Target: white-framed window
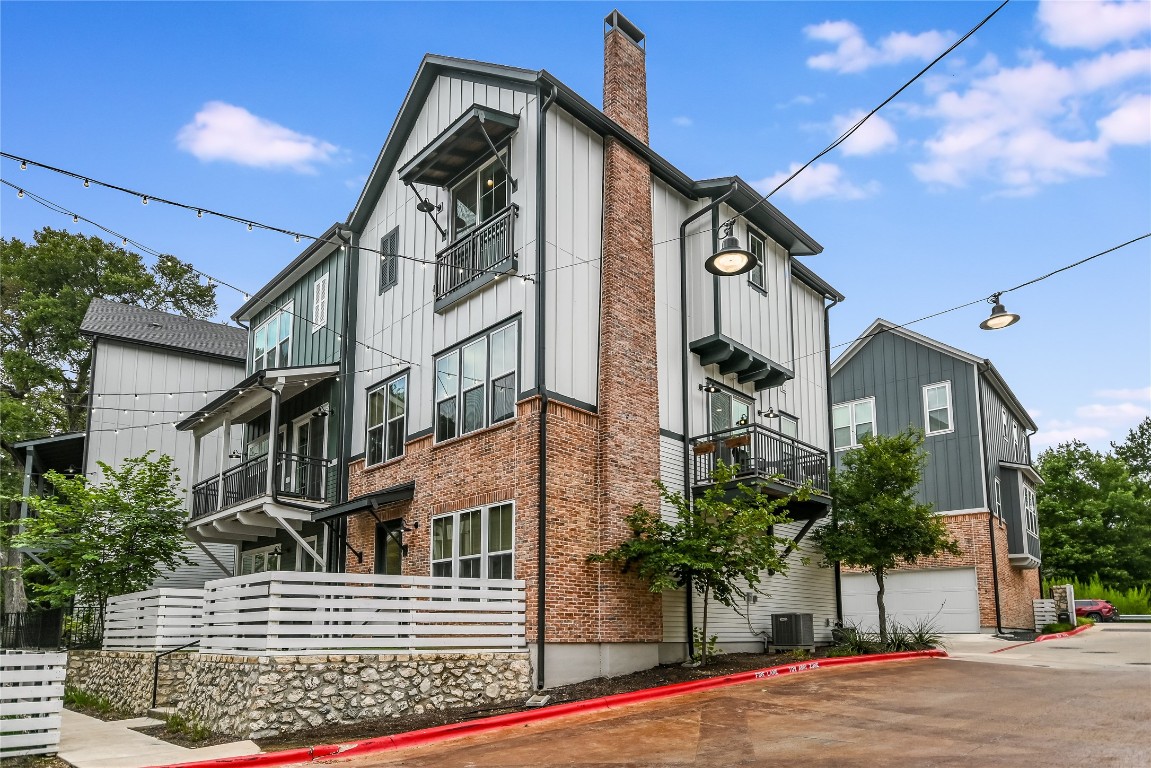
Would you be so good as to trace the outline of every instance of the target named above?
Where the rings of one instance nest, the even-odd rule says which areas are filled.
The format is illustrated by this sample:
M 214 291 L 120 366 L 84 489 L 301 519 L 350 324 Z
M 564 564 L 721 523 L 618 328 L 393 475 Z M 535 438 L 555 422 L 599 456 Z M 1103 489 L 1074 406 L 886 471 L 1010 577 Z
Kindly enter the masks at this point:
M 281 547 L 278 543 L 267 547 L 244 551 L 241 558 L 241 575 L 248 575 L 268 571 L 281 570 Z
M 925 431 L 927 436 L 952 432 L 954 428 L 952 405 L 951 385 L 949 381 L 923 386 L 923 400 Z
M 399 227 L 397 226 L 381 239 L 380 243 L 379 294 L 381 295 L 391 288 L 398 284 L 399 240 Z
M 779 432 L 790 437 L 798 439 L 798 418 L 789 414 L 781 413 L 779 415 Z
M 291 365 L 292 305 L 290 301 L 286 306 L 259 325 L 253 333 L 254 340 L 253 351 L 253 371 L 287 367 Z
M 1027 534 L 1037 537 L 1039 535 L 1036 496 L 1033 488 L 1025 482 L 1022 486 L 1023 496 L 1023 515 Z
M 749 227 L 748 230 L 748 242 L 749 246 L 748 250 L 758 258 L 757 266 L 749 273 L 748 279 L 754 285 L 762 289 L 766 289 L 765 278 L 766 242 L 764 237 L 760 235 Z
M 452 234 L 457 239 L 469 233 L 479 225 L 505 209 L 510 203 L 510 185 L 505 165 L 509 159 L 506 148 L 465 177 L 452 187 Z
M 1012 424 L 1013 450 L 1013 454 L 1017 459 L 1019 456 L 1020 432 L 1018 423 L 1013 421 Z
M 435 407 L 435 432 L 437 441 L 447 440 L 513 417 L 515 412 L 518 360 L 518 326 L 514 320 L 436 358 Z
M 514 554 L 514 506 L 511 501 L 499 504 L 446 514 L 432 519 L 431 552 L 431 576 L 485 579 L 513 579 Z
M 1002 518 L 1002 492 L 1000 479 L 997 477 L 993 479 L 994 507 L 994 512 L 996 516 Z
M 834 405 L 832 409 L 834 449 L 841 450 L 860 446 L 863 437 L 875 433 L 875 409 L 874 398 L 865 398 L 855 401 Z
M 1006 408 L 1001 409 L 1001 436 L 1005 455 L 1009 444 L 1008 419 Z
M 328 291 L 329 275 L 325 273 L 317 278 L 313 283 L 312 300 L 313 305 L 312 322 L 312 332 L 314 333 L 326 325 L 328 317 Z
M 405 373 L 370 390 L 367 399 L 367 420 L 366 465 L 370 466 L 403 456 L 406 432 L 407 374 Z

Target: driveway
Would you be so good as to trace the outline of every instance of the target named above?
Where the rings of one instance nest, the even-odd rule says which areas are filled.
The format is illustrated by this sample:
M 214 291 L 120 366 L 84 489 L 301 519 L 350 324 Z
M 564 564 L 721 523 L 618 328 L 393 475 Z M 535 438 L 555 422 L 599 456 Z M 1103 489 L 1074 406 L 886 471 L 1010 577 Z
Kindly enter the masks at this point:
M 765 682 L 760 681 L 596 714 L 565 718 L 437 744 L 338 762 L 342 766 L 486 766 L 725 766 L 1017 766 L 1029 764 L 1143 766 L 1151 764 L 1151 625 L 1097 628 L 1076 637 L 989 652 L 1009 645 L 997 642 L 955 650 L 959 657 L 826 669 Z

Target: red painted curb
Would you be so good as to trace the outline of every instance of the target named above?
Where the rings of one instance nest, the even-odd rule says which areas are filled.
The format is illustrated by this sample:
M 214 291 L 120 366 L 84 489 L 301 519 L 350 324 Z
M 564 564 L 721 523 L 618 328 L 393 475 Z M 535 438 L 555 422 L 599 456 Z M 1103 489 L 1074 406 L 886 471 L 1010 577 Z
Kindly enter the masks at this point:
M 1088 624 L 1069 631 L 1038 636 L 1033 642 L 1039 642 L 1070 637 L 1086 631 L 1092 628 L 1095 624 Z
M 942 658 L 948 655 L 945 651 L 931 650 L 821 659 L 681 683 L 490 717 L 382 737 L 348 745 L 326 745 L 241 757 L 157 766 L 150 768 L 243 768 L 286 765 L 304 762 L 337 754 L 350 757 L 433 743 L 459 737 L 487 732 L 511 726 L 554 719 L 568 715 L 603 711 L 628 705 L 760 680 L 766 680 L 823 668 L 924 658 Z

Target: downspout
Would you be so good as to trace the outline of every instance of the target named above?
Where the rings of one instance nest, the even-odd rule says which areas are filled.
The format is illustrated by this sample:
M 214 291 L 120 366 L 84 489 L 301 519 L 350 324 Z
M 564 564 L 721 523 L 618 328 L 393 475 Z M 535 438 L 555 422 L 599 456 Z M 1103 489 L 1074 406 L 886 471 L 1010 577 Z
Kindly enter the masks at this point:
M 997 634 L 1003 634 L 1000 601 L 1000 596 L 995 539 L 995 522 L 994 499 L 989 468 L 986 464 L 983 468 L 985 483 L 985 491 L 988 502 L 988 513 L 989 541 L 991 553 L 991 560 L 996 629 Z M 981 437 L 983 444 L 989 446 L 985 419 L 980 418 L 982 429 Z M 982 413 L 982 385 L 977 393 L 977 406 Z M 976 367 L 978 371 L 982 364 Z M 980 372 L 986 372 L 985 368 Z
M 840 302 L 839 298 L 830 296 L 832 300 L 831 304 L 825 304 L 824 329 L 824 341 L 827 411 L 827 427 L 829 478 L 834 455 L 833 437 L 834 433 L 832 416 L 833 402 L 833 396 L 831 382 L 830 310 Z M 834 583 L 837 622 L 842 627 L 843 619 L 841 579 L 841 563 L 837 560 L 834 564 Z M 833 497 L 831 511 L 833 527 L 837 524 Z
M 337 503 L 349 501 L 349 462 L 351 454 L 351 426 L 353 422 L 354 388 L 355 383 L 353 373 L 356 369 L 356 348 L 355 339 L 358 307 L 355 299 L 358 293 L 358 236 L 350 230 L 348 239 L 338 227 L 335 235 L 345 243 L 344 320 L 341 337 L 340 359 L 343 388 L 341 407 L 342 421 L 342 437 L 337 462 L 338 481 L 337 488 Z M 346 571 L 344 548 L 347 536 L 347 516 L 341 516 L 329 529 L 333 540 L 328 550 L 341 553 L 340 558 L 333 557 L 334 571 L 342 572 Z
M 714 210 L 737 191 L 737 184 L 733 181 L 729 190 L 706 206 L 682 221 L 679 230 L 679 263 L 681 320 L 680 325 L 682 350 L 681 371 L 681 413 L 682 425 L 684 498 L 691 500 L 691 455 L 689 431 L 690 414 L 689 399 L 689 379 L 690 351 L 688 347 L 688 319 L 686 230 L 690 223 Z M 689 660 L 694 654 L 694 631 L 692 593 L 692 587 L 690 580 L 685 586 L 685 620 Z
M 540 401 L 538 447 L 538 482 L 537 516 L 538 524 L 537 560 L 537 615 L 536 619 L 537 643 L 536 688 L 541 691 L 545 686 L 546 594 L 547 542 L 547 414 L 549 400 L 545 381 L 546 327 L 545 305 L 546 271 L 545 267 L 546 247 L 546 113 L 558 96 L 558 89 L 553 87 L 550 94 L 540 102 L 537 124 L 536 239 L 536 300 L 535 305 L 536 319 L 535 379 Z

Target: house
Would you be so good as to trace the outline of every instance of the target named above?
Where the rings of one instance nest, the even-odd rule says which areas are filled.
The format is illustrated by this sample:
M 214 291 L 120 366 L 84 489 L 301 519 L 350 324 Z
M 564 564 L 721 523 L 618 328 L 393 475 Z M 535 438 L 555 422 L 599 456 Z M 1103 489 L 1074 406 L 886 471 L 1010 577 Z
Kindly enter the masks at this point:
M 99 461 L 116 468 L 124 459 L 141 456 L 148 451 L 171 456 L 182 483 L 190 486 L 198 479 L 193 470 L 193 443 L 191 437 L 174 429 L 175 423 L 234 381 L 241 374 L 248 336 L 242 329 L 94 297 L 81 324 L 81 333 L 92 338 L 89 412 L 86 432 L 81 436 L 82 454 L 76 465 L 92 483 L 102 479 Z M 154 587 L 198 588 L 208 581 L 235 572 L 235 542 L 221 542 L 203 548 L 190 541 L 184 552 L 193 564 L 162 572 Z M 213 457 L 232 446 L 223 441 Z
M 1032 600 L 1040 598 L 1038 569 L 1041 558 L 1035 490 L 1042 481 L 1032 465 L 1030 438 L 1038 428 L 992 362 L 878 318 L 832 365 L 833 437 L 836 462 L 867 434 L 892 434 L 914 427 L 924 432 L 928 461 L 917 497 L 946 518 L 948 530 L 963 550 L 963 555 L 934 557 L 886 575 L 884 600 L 890 620 L 905 624 L 929 618 L 944 632 L 971 632 L 1034 627 Z M 843 572 L 841 581 L 845 622 L 871 626 L 877 624 L 876 587 L 873 575 Z

